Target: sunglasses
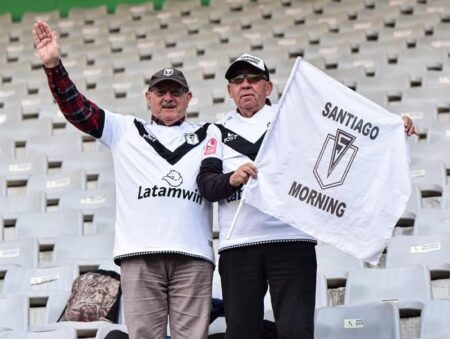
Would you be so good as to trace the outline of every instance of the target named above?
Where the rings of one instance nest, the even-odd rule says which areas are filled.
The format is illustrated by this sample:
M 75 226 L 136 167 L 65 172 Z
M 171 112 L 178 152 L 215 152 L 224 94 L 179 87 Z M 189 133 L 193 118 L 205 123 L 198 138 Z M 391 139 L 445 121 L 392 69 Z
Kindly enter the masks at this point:
M 265 75 L 260 73 L 256 74 L 247 74 L 243 73 L 233 78 L 229 79 L 229 83 L 234 84 L 241 84 L 246 78 L 249 83 L 255 83 L 261 80 L 268 80 L 266 76 Z
M 181 87 L 167 88 L 165 88 L 155 87 L 150 90 L 157 96 L 160 97 L 164 96 L 168 91 L 170 95 L 175 97 L 179 97 L 186 93 L 187 91 L 186 89 Z

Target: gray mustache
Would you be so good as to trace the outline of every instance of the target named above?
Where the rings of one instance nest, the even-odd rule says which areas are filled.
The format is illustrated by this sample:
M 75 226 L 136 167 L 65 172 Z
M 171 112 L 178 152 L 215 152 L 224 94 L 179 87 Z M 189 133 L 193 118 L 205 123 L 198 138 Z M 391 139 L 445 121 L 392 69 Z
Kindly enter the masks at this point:
M 168 109 L 172 108 L 175 108 L 176 106 L 176 104 L 174 103 L 170 103 L 171 102 L 167 103 L 162 103 L 161 107 L 164 108 L 170 108 Z

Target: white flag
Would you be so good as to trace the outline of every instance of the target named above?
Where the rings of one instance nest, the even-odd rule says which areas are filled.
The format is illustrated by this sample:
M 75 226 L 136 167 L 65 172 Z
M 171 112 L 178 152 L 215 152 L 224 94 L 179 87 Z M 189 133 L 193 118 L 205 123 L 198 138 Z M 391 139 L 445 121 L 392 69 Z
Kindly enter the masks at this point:
M 372 264 L 376 263 L 392 234 L 392 230 L 405 208 L 411 189 L 406 141 L 402 119 L 379 106 L 331 78 L 302 59 L 297 59 L 280 102 L 276 119 L 271 125 L 257 156 L 258 179 L 249 182 L 243 195 L 243 201 L 278 219 L 342 250 Z

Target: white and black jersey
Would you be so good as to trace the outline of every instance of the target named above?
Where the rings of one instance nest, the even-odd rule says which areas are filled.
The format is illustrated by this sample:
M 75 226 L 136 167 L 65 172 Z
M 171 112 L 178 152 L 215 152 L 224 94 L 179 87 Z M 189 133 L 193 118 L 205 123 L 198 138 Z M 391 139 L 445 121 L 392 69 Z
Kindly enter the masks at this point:
M 121 258 L 129 256 L 156 253 L 176 253 L 201 258 L 214 263 L 214 257 L 212 243 L 212 210 L 211 203 L 202 197 L 197 187 L 196 179 L 207 135 L 207 125 L 184 122 L 179 125 L 169 127 L 131 117 L 105 111 L 104 127 L 99 140 L 111 150 L 114 162 L 116 185 L 116 218 L 114 258 L 117 263 Z
M 273 107 L 266 105 L 252 117 L 248 118 L 242 116 L 236 111 L 230 112 L 216 124 L 209 127 L 207 141 L 204 151 L 204 158 L 197 181 L 201 194 L 211 201 L 219 201 L 219 220 L 220 238 L 219 251 L 236 247 L 272 242 L 311 241 L 315 242 L 315 239 L 297 229 L 274 218 L 247 204 L 243 205 L 238 218 L 236 226 L 230 239 L 226 238 L 243 191 L 243 187 L 235 188 L 229 184 L 229 177 L 238 167 L 248 162 L 254 161 L 264 138 L 267 128 L 274 118 L 277 110 Z

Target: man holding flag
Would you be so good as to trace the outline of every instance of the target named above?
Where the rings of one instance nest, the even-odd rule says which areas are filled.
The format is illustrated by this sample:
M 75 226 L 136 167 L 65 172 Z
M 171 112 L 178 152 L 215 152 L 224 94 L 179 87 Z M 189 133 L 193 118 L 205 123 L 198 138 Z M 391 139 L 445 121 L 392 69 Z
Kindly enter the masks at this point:
M 264 297 L 269 286 L 277 330 L 279 338 L 295 339 L 302 338 L 313 338 L 313 329 L 317 264 L 315 253 L 316 235 L 300 229 L 304 219 L 291 221 L 290 217 L 283 218 L 279 211 L 287 208 L 283 205 L 287 198 L 292 198 L 298 205 L 299 195 L 311 204 L 318 204 L 319 192 L 308 187 L 308 193 L 298 179 L 294 188 L 292 179 L 285 195 L 292 189 L 293 197 L 279 197 L 276 185 L 281 185 L 286 167 L 293 173 L 299 159 L 281 164 L 278 160 L 284 152 L 295 152 L 290 139 L 301 140 L 307 145 L 309 141 L 297 132 L 301 124 L 297 124 L 298 114 L 303 119 L 309 112 L 288 111 L 281 107 L 279 115 L 288 120 L 293 118 L 292 129 L 286 136 L 281 148 L 275 148 L 274 139 L 265 138 L 268 127 L 277 120 L 279 110 L 267 100 L 273 88 L 267 67 L 261 59 L 245 53 L 232 63 L 225 74 L 228 83 L 228 92 L 237 105 L 237 109 L 229 113 L 220 121 L 209 129 L 209 137 L 204 153 L 204 159 L 197 179 L 199 190 L 208 200 L 219 201 L 220 255 L 219 265 L 227 326 L 226 339 L 260 338 L 264 309 Z M 333 157 L 334 163 L 325 175 L 327 181 L 334 180 L 335 169 L 342 172 L 340 164 L 347 162 L 355 152 L 355 144 L 345 126 L 341 128 L 340 141 Z M 326 215 L 332 210 L 335 217 L 344 207 L 323 192 L 320 200 Z M 244 204 L 238 205 L 243 197 L 243 188 L 250 178 L 257 179 L 252 182 L 263 187 Z M 378 132 L 368 128 L 367 123 L 352 120 L 347 122 L 350 128 L 357 128 L 369 138 Z M 335 122 L 339 119 L 339 109 L 331 105 L 323 105 L 324 119 Z M 410 118 L 404 118 L 405 131 L 409 135 L 417 132 Z M 256 167 L 254 163 L 257 155 L 269 169 L 269 175 L 262 175 L 263 166 Z M 267 136 L 277 138 L 284 131 L 278 131 Z M 319 164 L 317 172 L 323 177 L 323 165 Z M 322 224 L 312 225 L 308 229 L 322 228 Z M 296 96 L 303 96 L 301 89 L 297 88 Z M 272 191 L 262 190 L 269 183 Z M 350 113 L 338 120 L 350 119 Z M 232 222 L 239 206 L 239 216 Z M 311 163 L 311 159 L 306 159 L 304 167 Z M 261 147 L 265 147 L 264 153 L 258 154 Z M 272 204 L 275 210 L 266 207 Z M 264 157 L 266 151 L 271 157 Z

